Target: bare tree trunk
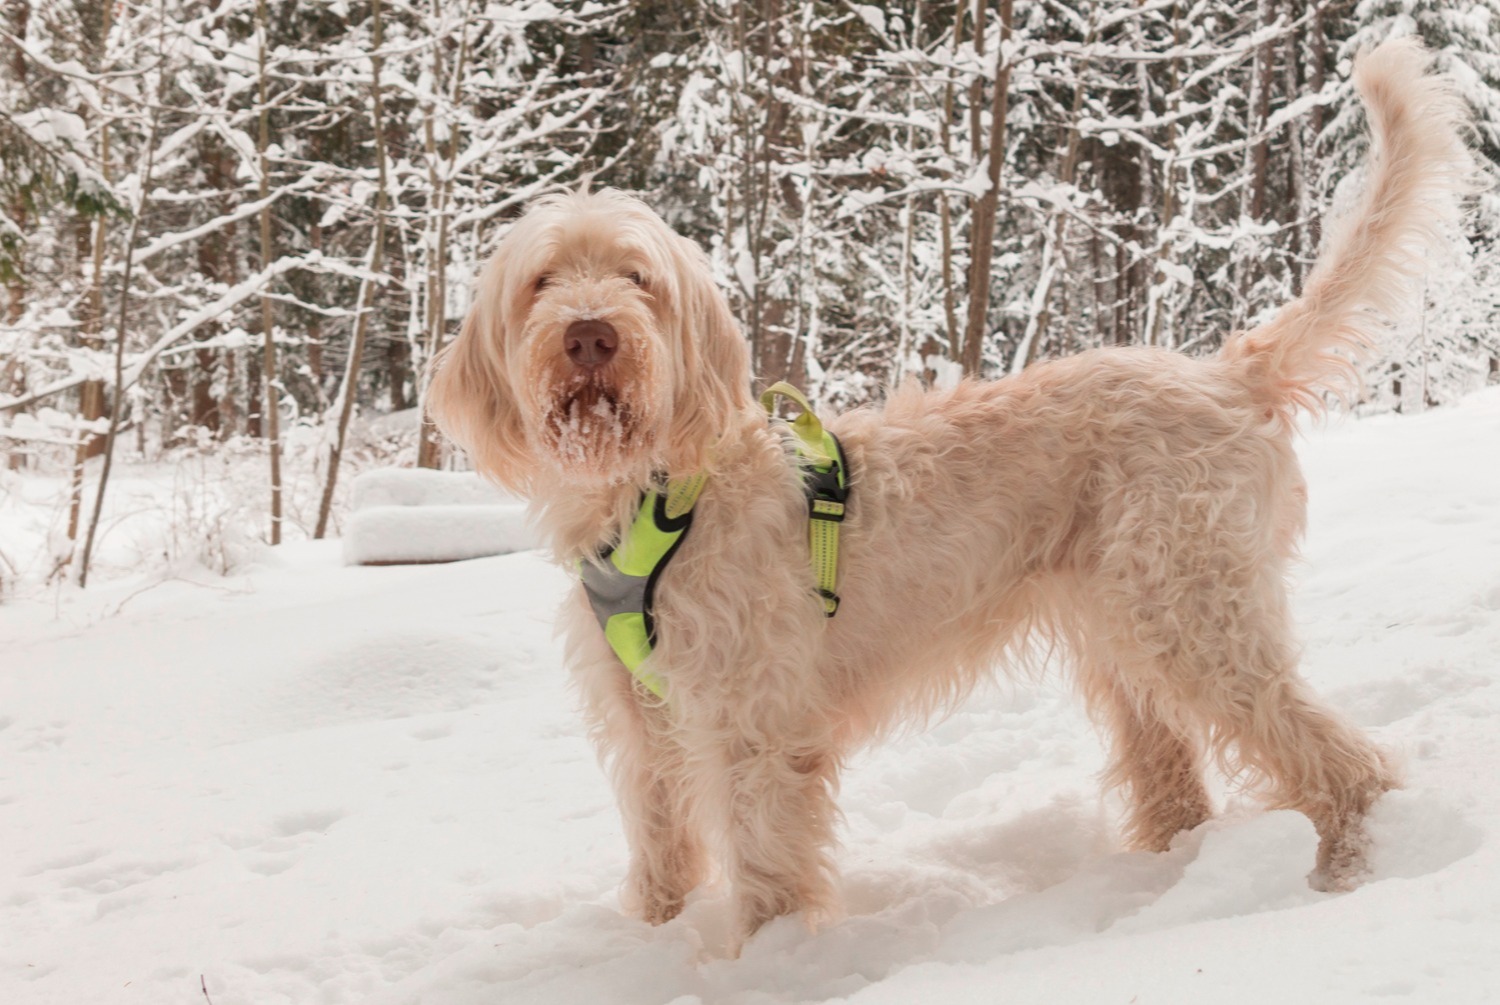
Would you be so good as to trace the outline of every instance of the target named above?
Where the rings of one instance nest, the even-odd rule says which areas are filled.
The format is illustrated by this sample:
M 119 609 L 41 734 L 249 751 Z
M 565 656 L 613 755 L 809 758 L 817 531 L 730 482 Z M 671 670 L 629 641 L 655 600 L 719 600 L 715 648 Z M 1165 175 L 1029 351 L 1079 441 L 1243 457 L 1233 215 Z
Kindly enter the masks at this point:
M 1249 216 L 1258 221 L 1265 219 L 1265 209 L 1269 152 L 1269 138 L 1265 133 L 1268 118 L 1275 60 L 1275 47 L 1273 41 L 1267 41 L 1257 49 L 1251 104 L 1251 134 L 1256 137 L 1250 148 L 1250 173 Z M 1276 18 L 1277 0 L 1261 0 L 1258 21 L 1260 28 L 1268 28 Z
M 1275 59 L 1275 44 L 1268 40 L 1256 49 L 1247 114 L 1246 133 L 1252 138 L 1246 154 L 1247 185 L 1242 203 L 1242 216 L 1257 222 L 1265 218 L 1266 185 L 1269 156 L 1269 138 L 1265 135 Z M 1252 310 L 1250 300 L 1255 281 L 1261 270 L 1254 255 L 1242 255 L 1238 263 L 1238 298 L 1233 327 L 1239 329 L 1247 322 Z M 1259 0 L 1256 24 L 1258 28 L 1270 27 L 1276 16 L 1277 0 Z
M 1169 88 L 1166 99 L 1168 119 L 1163 147 L 1166 153 L 1162 166 L 1160 229 L 1157 238 L 1157 268 L 1149 280 L 1151 284 L 1147 297 L 1147 313 L 1144 329 L 1147 345 L 1171 345 L 1171 334 L 1163 335 L 1163 323 L 1167 313 L 1162 301 L 1165 295 L 1163 286 L 1166 276 L 1161 266 L 1171 260 L 1171 225 L 1178 212 L 1176 185 L 1176 162 L 1178 139 L 1177 118 L 1181 104 L 1179 59 L 1174 55 L 1169 64 Z M 1182 45 L 1181 8 L 1175 3 L 1171 11 L 1174 49 Z
M 159 27 L 162 41 L 158 52 L 159 76 L 156 99 L 152 104 L 138 201 L 125 247 L 114 360 L 112 404 L 108 429 L 104 443 L 102 468 L 78 572 L 78 583 L 81 588 L 86 586 L 93 547 L 107 489 L 125 399 L 124 388 L 124 358 L 130 298 L 130 286 L 135 258 L 134 253 L 151 190 L 160 117 L 161 100 L 168 75 L 165 66 L 165 23 Z
M 910 193 L 905 199 L 899 214 L 902 236 L 901 265 L 901 309 L 898 329 L 899 333 L 893 383 L 899 385 L 906 377 L 912 356 L 920 361 L 920 353 L 913 343 L 912 319 L 913 289 L 913 267 L 915 232 L 916 196 Z M 912 26 L 912 46 L 920 50 L 924 3 L 917 1 Z M 916 93 L 914 89 L 908 96 L 906 113 L 914 117 L 916 109 Z M 914 128 L 908 127 L 905 138 L 907 149 L 916 149 Z M 808 60 L 804 54 L 802 75 L 805 79 Z
M 968 316 L 961 362 L 965 376 L 979 376 L 982 370 L 983 344 L 986 336 L 994 241 L 1001 169 L 1005 153 L 1010 67 L 1003 49 L 1011 34 L 1013 0 L 1000 0 L 999 9 L 1001 51 L 997 52 L 994 90 L 992 96 L 988 162 L 988 188 L 976 202 L 971 223 L 971 253 Z M 975 52 L 982 55 L 984 34 L 983 13 L 984 0 L 975 0 Z M 975 110 L 973 114 L 973 136 L 977 146 L 980 114 Z M 982 93 L 982 83 L 976 79 L 976 86 Z
M 820 349 L 822 296 L 818 286 L 816 256 L 810 250 L 810 237 L 818 230 L 818 215 L 815 211 L 817 183 L 811 173 L 805 180 L 805 190 L 789 177 L 782 180 L 783 198 L 798 217 L 796 240 L 796 292 L 789 298 L 792 317 L 787 329 L 790 379 L 800 386 L 809 379 Z M 811 0 L 802 0 L 795 21 L 795 43 L 792 49 L 798 54 L 791 69 L 798 95 L 813 101 L 815 93 L 812 77 L 811 39 L 814 35 L 815 3 Z M 801 161 L 807 164 L 816 163 L 823 140 L 825 121 L 821 113 L 814 114 L 805 108 L 795 111 L 787 107 L 788 146 L 795 139 L 801 139 Z M 918 1 L 916 23 L 920 26 L 922 3 Z M 801 117 L 795 122 L 790 121 L 794 114 Z
M 1067 214 L 1055 209 L 1047 225 L 1038 285 L 1034 291 L 1028 327 L 1012 361 L 1011 373 L 1019 373 L 1034 360 L 1044 343 L 1051 316 L 1050 302 L 1059 273 L 1066 271 Z M 1076 180 L 1080 143 L 1078 124 L 1082 111 L 1085 89 L 1083 75 L 1088 65 L 1087 58 L 1079 60 L 1068 123 L 1065 127 L 1065 152 L 1058 179 L 1063 186 L 1071 188 Z M 1097 7 L 1091 4 L 1085 47 L 1091 46 L 1095 40 Z
M 85 313 L 82 344 L 93 349 L 101 348 L 100 336 L 104 321 L 103 271 L 107 233 L 106 215 L 101 213 L 96 218 L 93 230 L 92 271 L 89 295 L 89 310 Z M 68 534 L 69 539 L 76 542 L 81 518 L 84 473 L 87 460 L 99 455 L 103 444 L 93 432 L 80 432 L 74 455 L 74 462 L 71 477 Z M 104 412 L 104 393 L 102 380 L 87 380 L 81 386 L 78 418 L 83 423 L 91 423 L 102 417 Z M 108 91 L 100 93 L 101 110 L 105 110 L 99 129 L 100 157 L 100 173 L 106 182 L 111 181 L 110 162 L 110 134 L 107 110 Z M 101 38 L 106 46 L 111 24 L 111 5 L 106 4 L 101 14 L 102 24 Z
M 950 200 L 947 192 L 939 192 L 944 319 L 950 360 L 958 361 L 962 354 L 957 319 L 955 285 L 953 275 L 953 239 Z M 951 123 L 955 94 L 952 67 L 947 70 L 941 133 L 944 154 L 952 157 L 952 136 Z M 953 61 L 956 61 L 959 47 L 962 41 L 966 0 L 958 0 L 955 4 L 955 19 L 953 33 Z
M 322 539 L 326 532 L 358 383 L 358 375 L 376 292 L 376 282 L 367 276 L 361 283 L 357 318 L 338 403 L 339 413 L 335 442 L 330 449 L 325 483 L 314 534 L 314 539 Z M 381 0 L 373 0 L 372 105 L 372 123 L 376 150 L 379 184 L 376 201 L 375 231 L 367 271 L 373 275 L 382 269 L 388 190 L 382 83 L 383 57 L 381 53 L 383 42 Z
M 1289 265 L 1292 294 L 1300 296 L 1304 277 L 1303 261 L 1312 257 L 1306 248 L 1306 221 L 1310 213 L 1311 200 L 1305 178 L 1306 166 L 1301 122 L 1295 121 L 1288 124 L 1289 148 L 1287 179 L 1289 198 L 1286 202 L 1284 218 L 1291 224 Z M 1301 36 L 1299 31 L 1291 31 L 1286 40 L 1287 49 L 1284 64 L 1284 85 L 1288 95 L 1302 94 L 1302 86 L 1299 76 L 1300 62 L 1299 55 Z
M 245 425 L 244 432 L 247 437 L 258 439 L 264 436 L 262 408 L 263 390 L 261 384 L 261 374 L 262 370 L 260 354 L 253 351 L 246 351 L 245 356 L 243 391 L 245 406 Z
M 320 408 L 326 411 L 326 394 L 324 386 L 324 345 L 322 316 L 314 311 L 308 319 L 308 365 Z M 314 219 L 309 228 L 309 247 L 316 253 L 321 253 L 323 248 L 322 229 L 317 219 Z
M 757 208 L 756 241 L 761 247 L 761 258 L 764 263 L 773 200 L 772 167 L 775 158 L 775 140 L 781 135 L 786 110 L 776 95 L 777 31 L 781 13 L 781 0 L 761 0 L 762 52 L 762 67 L 766 88 L 766 107 L 760 147 L 759 179 L 760 201 Z M 757 288 L 765 359 L 758 372 L 770 380 L 795 379 L 788 371 L 789 344 L 786 334 L 786 303 L 780 299 L 773 301 L 767 296 L 769 287 L 757 273 Z
M 762 370 L 765 353 L 765 336 L 762 316 L 762 299 L 760 231 L 756 225 L 756 209 L 763 209 L 760 218 L 764 219 L 763 207 L 768 194 L 760 190 L 754 123 L 750 111 L 749 79 L 750 75 L 749 0 L 741 0 L 736 5 L 736 45 L 740 59 L 740 93 L 736 106 L 741 145 L 741 183 L 739 188 L 745 245 L 751 261 L 751 289 L 746 290 L 748 314 L 747 325 L 754 368 L 764 378 Z M 728 245 L 733 255 L 733 241 Z
M 223 440 L 234 435 L 238 429 L 241 412 L 236 397 L 236 391 L 239 384 L 239 351 L 232 348 L 224 351 L 220 358 L 223 377 L 222 384 L 223 390 L 219 397 L 216 405 L 218 420 L 218 439 Z M 249 424 L 247 415 L 246 428 L 249 432 Z M 208 393 L 212 393 L 211 385 Z M 233 268 L 232 261 L 229 268 Z
M 444 346 L 447 324 L 447 277 L 449 230 L 449 204 L 452 188 L 452 178 L 460 146 L 461 131 L 455 122 L 450 124 L 449 142 L 441 179 L 433 179 L 433 186 L 437 194 L 437 245 L 435 255 L 435 268 L 430 269 L 429 288 L 429 339 L 426 360 L 434 359 Z M 442 461 L 441 439 L 436 435 L 435 425 L 427 419 L 424 408 L 419 429 L 418 467 L 438 468 Z M 451 106 L 457 108 L 461 97 L 461 89 L 469 48 L 469 7 L 466 2 L 463 9 L 460 48 L 452 74 Z M 436 165 L 436 144 L 429 121 L 425 135 L 430 156 Z M 435 46 L 435 61 L 436 79 L 441 80 L 440 47 Z M 444 0 L 434 0 L 435 7 Z M 425 402 L 425 388 L 420 395 Z
M 423 148 L 427 163 L 429 220 L 425 243 L 427 259 L 425 292 L 426 302 L 424 353 L 426 361 L 434 358 L 435 345 L 441 338 L 441 327 L 445 322 L 446 304 L 440 303 L 438 295 L 439 282 L 446 269 L 446 262 L 438 250 L 432 236 L 432 228 L 441 226 L 443 211 L 438 193 L 443 181 L 439 176 L 437 145 L 434 122 L 438 114 L 438 102 L 430 102 L 423 120 Z M 423 407 L 419 416 L 417 455 L 418 468 L 436 468 L 439 464 L 438 439 Z M 431 22 L 439 26 L 432 49 L 433 95 L 439 94 L 443 81 L 443 47 L 441 37 L 447 30 L 442 16 L 443 0 L 432 0 Z M 419 378 L 418 397 L 425 403 L 425 396 Z M 456 136 L 458 130 L 455 122 L 449 126 Z M 463 44 L 467 43 L 466 23 Z
M 409 347 L 399 340 L 392 338 L 386 342 L 386 369 L 388 385 L 388 398 L 390 410 L 394 412 L 404 411 L 412 406 L 406 392 L 406 384 L 411 375 L 411 363 Z
M 23 256 L 19 248 L 11 263 L 11 273 L 6 285 L 7 289 L 6 322 L 13 325 L 18 322 L 23 312 L 26 295 L 26 276 Z M 10 56 L 4 75 L 17 94 L 27 87 L 29 64 L 22 47 L 12 44 Z M 17 39 L 25 40 L 29 33 L 29 25 L 33 5 L 28 3 L 13 3 L 8 5 L 5 14 L 7 31 Z M 12 196 L 6 209 L 7 215 L 22 233 L 28 232 L 28 201 L 19 191 Z
M 1311 23 L 1308 27 L 1308 70 L 1306 77 L 1308 87 L 1315 93 L 1321 93 L 1325 83 L 1325 63 L 1327 56 L 1327 43 L 1325 23 L 1325 6 L 1317 0 L 1311 0 L 1314 4 Z M 1316 257 L 1321 241 L 1321 218 L 1314 200 L 1309 199 L 1309 212 L 1307 228 L 1307 246 L 1309 258 Z M 1314 162 L 1324 126 L 1324 107 L 1320 104 L 1315 104 L 1310 111 L 1309 128 Z
M 19 247 L 11 262 L 11 275 L 7 285 L 6 323 L 13 326 L 17 324 L 24 312 L 27 293 L 24 255 Z M 14 395 L 21 393 L 25 385 L 25 368 L 19 353 L 14 357 L 0 361 L 0 386 L 6 393 Z M 17 38 L 26 39 L 32 4 L 19 3 L 9 5 L 7 29 Z M 28 62 L 20 46 L 14 46 L 7 74 L 12 85 L 19 89 L 27 86 Z M 17 192 L 5 210 L 12 221 L 24 233 L 29 230 L 27 200 Z M 6 452 L 6 466 L 12 470 L 20 470 L 25 466 L 26 454 L 18 450 Z
M 791 369 L 800 348 L 788 331 L 791 308 L 784 297 L 772 298 L 766 272 L 767 258 L 775 243 L 770 238 L 774 190 L 773 179 L 777 140 L 782 136 L 787 118 L 787 106 L 777 95 L 778 80 L 786 81 L 794 71 L 791 60 L 783 60 L 777 49 L 778 29 L 783 21 L 781 0 L 761 0 L 757 14 L 749 0 L 735 4 L 734 30 L 740 70 L 731 99 L 733 129 L 739 141 L 739 184 L 726 209 L 727 246 L 732 256 L 738 252 L 734 211 L 737 207 L 744 251 L 749 256 L 749 285 L 742 281 L 747 270 L 736 267 L 745 299 L 745 325 L 751 348 L 753 369 L 762 382 L 797 378 Z M 751 94 L 751 65 L 758 65 L 765 98 L 758 108 Z
M 264 427 L 269 449 L 271 504 L 269 541 L 274 546 L 282 542 L 282 485 L 279 413 L 279 378 L 274 332 L 273 301 L 266 291 L 261 298 L 261 322 L 264 350 L 262 373 Z M 259 129 L 257 146 L 259 170 L 259 196 L 263 204 L 259 214 L 261 263 L 263 270 L 272 264 L 272 247 L 268 149 L 269 143 L 269 113 L 266 60 L 266 49 L 269 26 L 265 0 L 257 0 L 258 65 Z

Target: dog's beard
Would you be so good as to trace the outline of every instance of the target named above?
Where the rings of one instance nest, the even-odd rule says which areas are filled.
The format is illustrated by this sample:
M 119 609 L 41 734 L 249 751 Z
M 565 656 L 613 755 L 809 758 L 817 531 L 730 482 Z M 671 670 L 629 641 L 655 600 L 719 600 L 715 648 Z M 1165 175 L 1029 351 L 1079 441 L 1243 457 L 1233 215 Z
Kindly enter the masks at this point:
M 609 304 L 610 310 L 600 312 L 595 304 L 585 312 L 569 288 L 547 288 L 527 319 L 525 341 L 529 348 L 526 372 L 518 384 L 532 388 L 528 436 L 534 455 L 562 479 L 610 484 L 648 481 L 655 464 L 662 422 L 670 410 L 667 388 L 661 383 L 664 345 L 646 305 L 633 300 Z M 609 362 L 599 368 L 580 368 L 563 353 L 564 332 L 582 316 L 596 316 L 612 325 L 618 333 L 618 351 Z
M 637 480 L 642 473 L 649 473 L 652 438 L 638 406 L 639 390 L 601 373 L 572 373 L 558 376 L 545 392 L 545 405 L 537 439 L 540 450 L 562 473 L 574 479 L 581 476 L 613 482 Z

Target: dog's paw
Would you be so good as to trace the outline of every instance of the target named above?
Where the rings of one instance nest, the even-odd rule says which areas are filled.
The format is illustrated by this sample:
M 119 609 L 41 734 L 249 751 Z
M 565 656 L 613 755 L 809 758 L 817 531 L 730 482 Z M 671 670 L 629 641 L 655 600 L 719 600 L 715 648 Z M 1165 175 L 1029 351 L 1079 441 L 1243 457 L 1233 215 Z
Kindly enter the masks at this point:
M 1320 893 L 1348 893 L 1358 888 L 1369 876 L 1368 869 L 1362 869 L 1357 872 L 1331 871 L 1318 867 L 1307 874 L 1307 881 L 1310 888 Z
M 1362 822 L 1349 826 L 1341 835 L 1320 840 L 1317 866 L 1308 876 L 1309 885 L 1318 892 L 1345 893 L 1354 890 L 1370 878 L 1371 872 L 1368 862 L 1370 841 Z
M 663 924 L 678 916 L 684 908 L 684 900 L 680 898 L 650 898 L 642 907 L 639 913 L 642 920 L 654 926 Z
M 625 913 L 656 927 L 673 919 L 683 910 L 685 902 L 685 892 L 674 893 L 661 885 L 633 879 L 627 882 L 622 893 L 622 903 Z

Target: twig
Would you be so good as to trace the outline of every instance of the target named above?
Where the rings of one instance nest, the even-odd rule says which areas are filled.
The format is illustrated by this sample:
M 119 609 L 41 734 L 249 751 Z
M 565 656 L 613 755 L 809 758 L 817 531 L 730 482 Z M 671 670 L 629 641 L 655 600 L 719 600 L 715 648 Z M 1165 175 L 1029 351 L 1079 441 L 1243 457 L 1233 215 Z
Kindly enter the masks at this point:
M 232 596 L 245 596 L 254 591 L 240 590 L 208 583 L 203 583 L 181 576 L 168 576 L 144 586 L 127 595 L 111 610 L 102 615 L 107 618 L 112 618 L 118 616 L 129 602 L 138 597 L 170 582 L 181 583 L 201 588 L 213 590 Z
M 210 1005 L 212 1005 L 212 1000 L 207 991 L 206 984 L 206 979 L 204 975 L 200 974 L 200 987 L 204 997 Z

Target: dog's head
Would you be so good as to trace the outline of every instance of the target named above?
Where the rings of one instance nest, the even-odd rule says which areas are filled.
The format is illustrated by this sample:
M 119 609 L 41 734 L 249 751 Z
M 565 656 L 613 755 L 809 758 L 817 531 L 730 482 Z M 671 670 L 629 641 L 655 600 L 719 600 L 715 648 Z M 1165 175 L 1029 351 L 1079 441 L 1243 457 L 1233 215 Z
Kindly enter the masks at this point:
M 467 450 L 479 471 L 517 491 L 530 492 L 542 478 L 574 484 L 645 483 L 656 470 L 681 475 L 700 469 L 734 413 L 750 405 L 748 349 L 699 247 L 676 234 L 642 202 L 613 190 L 540 199 L 509 231 L 481 274 L 474 302 L 457 338 L 434 361 L 427 408 L 444 433 Z

